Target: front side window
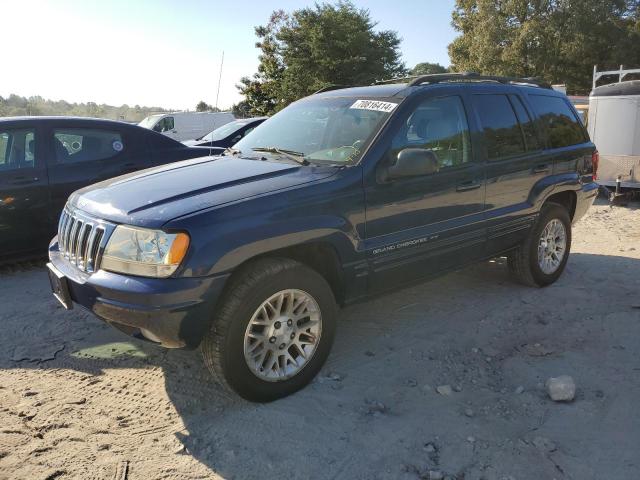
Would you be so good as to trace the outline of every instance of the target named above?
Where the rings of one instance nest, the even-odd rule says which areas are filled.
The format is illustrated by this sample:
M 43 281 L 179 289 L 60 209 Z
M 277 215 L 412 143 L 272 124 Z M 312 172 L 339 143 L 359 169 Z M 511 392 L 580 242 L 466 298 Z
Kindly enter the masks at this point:
M 70 128 L 66 129 L 54 129 L 54 144 L 56 159 L 57 163 L 63 164 L 102 160 L 110 158 L 120 154 L 125 148 L 121 136 L 118 132 L 94 129 Z
M 537 95 L 529 95 L 530 102 L 538 115 L 547 134 L 550 148 L 559 148 L 584 143 L 586 140 L 585 134 L 580 122 L 567 103 L 564 98 L 555 96 Z
M 421 148 L 433 151 L 438 161 L 438 170 L 450 167 L 455 167 L 471 161 L 471 150 L 469 130 L 465 111 L 460 97 L 452 96 L 425 100 L 420 103 L 403 124 L 392 140 L 391 158 L 395 158 L 400 151 L 406 148 Z
M 32 129 L 14 129 L 12 130 L 0 131 L 0 171 L 14 170 L 34 167 L 35 157 L 35 131 Z
M 312 97 L 292 104 L 258 126 L 233 147 L 245 154 L 275 148 L 295 153 L 311 162 L 325 163 L 355 163 L 360 160 L 365 148 L 397 105 L 395 101 L 379 99 L 372 100 L 349 97 Z
M 161 133 L 173 130 L 174 128 L 174 117 L 163 117 L 153 128 L 153 130 Z
M 489 160 L 494 160 L 524 153 L 525 149 L 523 134 L 513 108 L 507 96 L 499 94 L 479 94 L 474 96 L 474 103 L 479 116 Z

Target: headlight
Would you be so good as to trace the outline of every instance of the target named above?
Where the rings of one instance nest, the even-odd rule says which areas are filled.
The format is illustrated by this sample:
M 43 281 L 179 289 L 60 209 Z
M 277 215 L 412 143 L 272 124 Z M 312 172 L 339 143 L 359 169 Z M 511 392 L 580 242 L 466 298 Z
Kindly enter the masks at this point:
M 101 262 L 101 268 L 113 272 L 130 274 L 148 277 L 167 277 L 174 273 L 186 254 L 190 240 L 186 233 L 166 233 L 162 231 L 120 225 L 116 227 L 107 244 Z

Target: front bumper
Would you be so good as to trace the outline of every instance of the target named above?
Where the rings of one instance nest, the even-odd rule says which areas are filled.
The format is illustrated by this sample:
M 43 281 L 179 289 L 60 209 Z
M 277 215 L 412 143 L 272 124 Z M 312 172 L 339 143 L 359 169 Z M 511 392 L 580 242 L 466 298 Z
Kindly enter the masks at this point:
M 129 334 L 143 337 L 170 348 L 196 348 L 210 327 L 214 313 L 214 309 L 229 275 L 224 275 L 209 277 L 186 277 L 158 279 L 124 275 L 100 270 L 92 274 L 81 272 L 60 255 L 56 236 L 49 245 L 49 258 L 54 267 L 66 277 L 70 296 L 72 301 L 90 310 L 98 317 L 117 328 Z

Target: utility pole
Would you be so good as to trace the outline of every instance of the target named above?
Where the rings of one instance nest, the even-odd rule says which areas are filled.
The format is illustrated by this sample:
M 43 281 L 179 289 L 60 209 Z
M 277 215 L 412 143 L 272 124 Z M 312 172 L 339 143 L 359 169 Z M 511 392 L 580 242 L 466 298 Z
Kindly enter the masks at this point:
M 222 57 L 220 67 L 219 77 L 216 96 L 215 107 L 216 111 L 218 108 L 218 103 L 221 80 L 224 57 L 224 51 L 222 51 Z

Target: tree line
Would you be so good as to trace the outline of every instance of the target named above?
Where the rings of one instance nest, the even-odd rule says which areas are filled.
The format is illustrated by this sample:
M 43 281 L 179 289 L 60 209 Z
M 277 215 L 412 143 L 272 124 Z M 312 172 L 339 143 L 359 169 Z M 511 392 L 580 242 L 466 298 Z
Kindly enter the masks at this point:
M 6 98 L 0 97 L 0 117 L 10 116 L 51 115 L 93 117 L 138 122 L 150 114 L 168 112 L 164 108 L 158 107 L 130 106 L 126 105 L 116 106 L 91 102 L 83 103 L 70 103 L 63 100 L 54 101 L 38 96 L 24 97 L 12 94 Z

